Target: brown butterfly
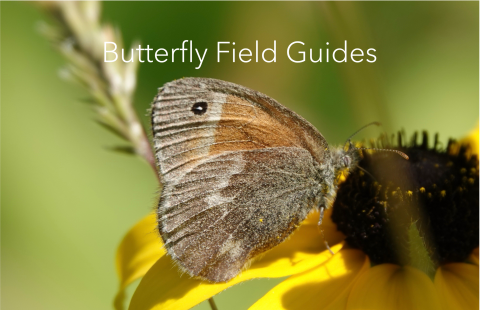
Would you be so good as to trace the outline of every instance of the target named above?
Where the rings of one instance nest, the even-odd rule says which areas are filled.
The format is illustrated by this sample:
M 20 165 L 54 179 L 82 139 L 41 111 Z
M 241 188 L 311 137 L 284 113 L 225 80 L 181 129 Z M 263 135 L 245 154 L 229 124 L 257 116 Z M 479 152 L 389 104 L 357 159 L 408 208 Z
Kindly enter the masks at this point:
M 236 276 L 252 258 L 274 247 L 286 239 L 306 217 L 311 210 L 318 209 L 322 212 L 333 203 L 337 189 L 337 181 L 340 174 L 355 166 L 357 161 L 357 149 L 351 146 L 330 149 L 325 139 L 309 122 L 266 95 L 239 85 L 219 80 L 203 78 L 187 78 L 167 83 L 161 88 L 152 105 L 152 119 L 153 139 L 160 177 L 164 185 L 157 211 L 158 227 L 168 253 L 188 274 L 214 282 L 225 282 Z

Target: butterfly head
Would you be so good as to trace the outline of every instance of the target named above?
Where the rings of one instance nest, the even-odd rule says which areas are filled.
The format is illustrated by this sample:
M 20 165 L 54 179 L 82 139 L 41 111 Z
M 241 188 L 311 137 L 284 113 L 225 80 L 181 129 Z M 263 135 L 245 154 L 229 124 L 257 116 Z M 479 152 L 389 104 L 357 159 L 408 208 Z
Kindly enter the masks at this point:
M 353 137 L 358 133 L 364 129 L 372 125 L 380 126 L 380 123 L 376 122 L 372 122 L 362 127 L 349 137 L 343 147 L 344 148 L 339 148 L 334 156 L 334 167 L 337 172 L 337 176 L 341 174 L 344 175 L 349 172 L 350 168 L 356 167 L 359 160 L 359 155 L 358 151 L 363 148 L 357 148 L 351 141 L 352 137 Z
M 358 150 L 351 141 L 347 141 L 347 142 L 343 147 L 339 147 L 335 149 L 332 153 L 332 166 L 335 172 L 336 177 L 344 176 L 350 172 L 352 168 L 356 167 L 359 160 L 359 154 Z
M 347 141 L 344 147 L 344 163 L 350 167 L 355 164 L 355 167 L 360 159 L 359 147 L 358 149 L 350 140 L 348 141 Z
M 354 159 L 355 158 L 356 160 L 356 149 L 350 141 L 348 141 L 348 145 L 344 146 L 343 151 L 341 154 L 341 163 L 339 164 L 343 164 L 343 167 L 347 169 L 349 169 L 351 166 Z

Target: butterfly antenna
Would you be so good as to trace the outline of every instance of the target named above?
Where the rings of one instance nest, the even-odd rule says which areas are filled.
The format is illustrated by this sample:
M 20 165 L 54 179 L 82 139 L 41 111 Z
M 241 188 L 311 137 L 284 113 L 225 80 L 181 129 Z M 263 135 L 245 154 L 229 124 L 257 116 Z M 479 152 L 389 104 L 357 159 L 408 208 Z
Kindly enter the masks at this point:
M 361 131 L 366 128 L 373 125 L 379 126 L 382 125 L 378 122 L 372 122 L 370 123 L 366 125 L 365 125 L 352 134 L 347 140 L 345 144 L 349 143 L 352 138 Z
M 382 124 L 379 122 L 372 122 L 370 123 L 365 125 L 359 129 L 348 138 L 345 144 L 345 146 L 348 144 L 354 148 L 352 149 L 359 150 L 367 150 L 382 151 L 393 152 L 398 154 L 407 160 L 409 159 L 408 155 L 402 152 L 397 150 L 387 149 L 367 148 L 357 148 L 352 145 L 351 140 L 353 137 L 361 131 L 368 127 L 374 125 L 379 126 Z
M 402 152 L 397 150 L 390 149 L 386 149 L 370 148 L 354 148 L 357 150 L 369 150 L 378 151 L 393 152 L 398 154 L 402 157 L 407 160 L 409 160 L 409 156 Z

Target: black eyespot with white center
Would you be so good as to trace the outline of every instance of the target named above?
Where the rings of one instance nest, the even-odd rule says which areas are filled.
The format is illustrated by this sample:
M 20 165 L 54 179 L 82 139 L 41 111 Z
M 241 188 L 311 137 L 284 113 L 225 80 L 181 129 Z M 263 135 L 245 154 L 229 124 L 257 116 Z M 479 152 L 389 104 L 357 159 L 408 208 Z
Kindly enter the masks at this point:
M 207 111 L 208 106 L 207 102 L 201 101 L 203 102 L 198 102 L 193 105 L 191 109 L 192 112 L 196 115 L 202 115 L 206 113 Z

